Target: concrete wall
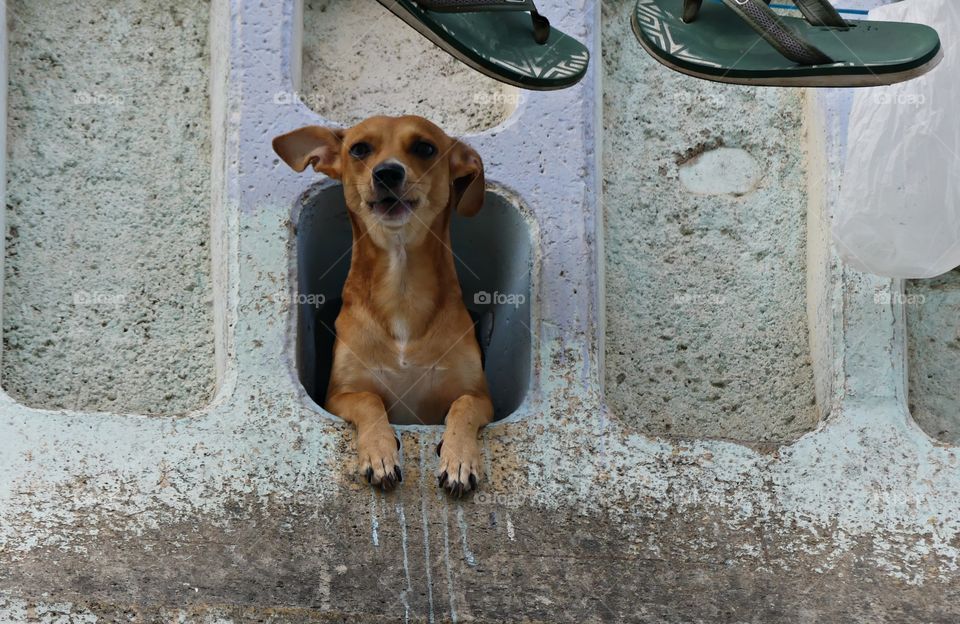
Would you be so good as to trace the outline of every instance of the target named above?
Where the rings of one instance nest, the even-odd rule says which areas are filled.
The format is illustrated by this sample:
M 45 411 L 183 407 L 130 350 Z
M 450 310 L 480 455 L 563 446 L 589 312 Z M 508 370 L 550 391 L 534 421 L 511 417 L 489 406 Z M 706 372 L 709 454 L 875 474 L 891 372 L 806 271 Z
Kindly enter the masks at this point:
M 615 416 L 652 435 L 726 438 L 754 442 L 779 442 L 795 439 L 817 426 L 818 418 L 806 304 L 806 192 L 801 91 L 782 89 L 760 89 L 713 84 L 666 71 L 636 44 L 629 21 L 635 2 L 604 3 L 604 186 L 606 265 L 606 385 L 608 402 Z
M 518 89 L 498 82 L 470 69 L 439 49 L 395 17 L 389 10 L 376 2 L 352 2 L 348 0 L 304 0 L 303 5 L 303 30 L 302 75 L 293 79 L 299 86 L 296 95 L 320 115 L 343 125 L 351 125 L 373 115 L 417 114 L 429 118 L 452 135 L 480 132 L 502 123 L 516 107 L 520 94 Z
M 945 443 L 955 444 L 960 441 L 960 319 L 960 268 L 946 275 L 930 280 L 909 281 L 906 285 L 903 303 L 906 310 L 909 341 L 909 405 L 911 413 L 921 427 L 931 436 Z
M 529 391 L 517 412 L 483 432 L 484 482 L 480 495 L 456 503 L 435 489 L 437 428 L 401 428 L 404 484 L 392 495 L 373 492 L 355 476 L 351 431 L 309 399 L 296 379 L 296 227 L 305 201 L 327 183 L 321 176 L 295 176 L 270 152 L 270 138 L 300 124 L 334 122 L 289 95 L 300 81 L 302 7 L 292 0 L 211 2 L 211 289 L 216 395 L 206 406 L 179 417 L 148 417 L 70 409 L 39 410 L 0 394 L 0 621 L 91 622 L 559 622 L 954 622 L 960 614 L 957 543 L 960 538 L 960 481 L 956 448 L 933 440 L 913 422 L 907 408 L 908 328 L 902 284 L 843 269 L 825 241 L 843 159 L 850 94 L 843 90 L 795 94 L 728 92 L 772 128 L 759 131 L 709 101 L 721 91 L 674 78 L 637 52 L 623 23 L 631 1 L 610 3 L 543 1 L 539 5 L 559 26 L 591 45 L 595 61 L 584 83 L 562 92 L 525 94 L 508 120 L 467 137 L 485 155 L 491 187 L 529 211 L 536 250 L 530 330 L 534 362 Z M 711 403 L 704 383 L 662 371 L 618 389 L 615 351 L 656 326 L 630 315 L 660 315 L 677 329 L 673 342 L 700 337 L 706 383 L 721 371 L 732 377 Z M 742 320 L 761 348 L 753 362 L 725 305 L 692 311 L 672 295 L 681 286 L 694 295 L 726 292 L 736 313 L 764 318 L 784 334 L 780 346 Z M 761 175 L 716 176 L 708 142 L 719 136 L 749 174 L 753 160 Z M 671 114 L 693 116 L 679 90 L 690 89 L 712 121 L 691 134 Z M 684 409 L 654 414 L 645 391 L 660 386 L 675 394 Z M 652 304 L 623 291 L 636 287 L 666 290 L 668 301 Z M 696 256 L 710 253 L 743 270 L 702 270 Z M 740 398 L 751 408 L 724 422 L 721 407 Z M 388 19 L 363 36 L 375 39 L 401 26 Z M 775 281 L 761 274 L 755 252 L 766 252 Z M 725 349 L 738 368 L 722 371 L 714 351 Z M 409 84 L 427 63 L 398 66 Z M 631 266 L 656 285 L 625 282 Z M 664 167 L 658 189 L 643 159 Z M 669 272 L 669 252 L 694 254 Z M 648 356 L 659 367 L 671 361 L 663 347 Z M 401 86 L 383 95 L 405 102 L 411 92 Z M 662 117 L 638 106 L 645 93 L 650 107 L 667 106 Z M 788 139 L 803 142 L 803 151 L 775 145 Z M 762 361 L 790 378 L 775 380 Z M 616 149 L 630 167 L 616 168 Z M 668 423 L 686 435 L 664 435 Z M 636 141 L 610 137 L 630 130 Z
M 183 414 L 211 400 L 215 382 L 210 244 L 211 178 L 210 66 L 208 44 L 209 2 L 189 0 L 157 5 L 139 0 L 79 4 L 43 0 L 8 2 L 7 229 L 3 311 L 3 389 L 20 402 L 39 408 L 147 414 Z

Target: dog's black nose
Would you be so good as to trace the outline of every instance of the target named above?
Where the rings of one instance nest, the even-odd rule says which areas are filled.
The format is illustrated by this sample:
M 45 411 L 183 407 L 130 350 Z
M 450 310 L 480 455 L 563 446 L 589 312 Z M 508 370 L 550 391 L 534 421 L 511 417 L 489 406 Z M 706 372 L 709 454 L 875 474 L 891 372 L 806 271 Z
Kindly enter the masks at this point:
M 404 184 L 406 172 L 402 165 L 394 163 L 386 163 L 377 166 L 373 171 L 374 186 L 388 190 L 397 190 Z

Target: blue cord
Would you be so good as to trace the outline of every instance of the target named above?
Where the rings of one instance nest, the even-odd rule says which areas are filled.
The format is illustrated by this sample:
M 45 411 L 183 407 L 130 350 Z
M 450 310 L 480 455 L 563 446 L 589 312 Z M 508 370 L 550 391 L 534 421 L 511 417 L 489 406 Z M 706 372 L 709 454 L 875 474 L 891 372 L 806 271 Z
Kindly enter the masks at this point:
M 836 10 L 840 13 L 843 13 L 855 15 L 861 15 L 865 16 L 869 14 L 869 10 L 857 9 L 843 9 L 841 8 Z M 776 9 L 799 11 L 794 5 L 774 4 L 770 4 L 769 7 Z M 716 3 L 722 3 L 722 0 L 712 0 Z
M 843 13 L 861 15 L 868 15 L 870 11 L 859 9 L 845 9 L 839 8 L 836 10 L 840 13 Z M 798 10 L 795 6 L 791 5 L 774 4 L 770 4 L 771 8 L 791 10 Z

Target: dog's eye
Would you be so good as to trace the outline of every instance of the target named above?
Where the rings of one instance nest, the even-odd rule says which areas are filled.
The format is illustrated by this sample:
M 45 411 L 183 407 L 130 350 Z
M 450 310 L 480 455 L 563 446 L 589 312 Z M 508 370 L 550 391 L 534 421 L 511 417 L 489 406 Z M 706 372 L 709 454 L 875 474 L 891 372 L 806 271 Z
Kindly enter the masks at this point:
M 349 152 L 351 156 L 357 159 L 363 159 L 370 155 L 373 150 L 372 146 L 368 143 L 364 142 L 360 142 L 351 146 Z
M 424 141 L 417 141 L 411 148 L 412 153 L 417 156 L 423 158 L 430 158 L 437 153 L 437 148 L 431 143 Z

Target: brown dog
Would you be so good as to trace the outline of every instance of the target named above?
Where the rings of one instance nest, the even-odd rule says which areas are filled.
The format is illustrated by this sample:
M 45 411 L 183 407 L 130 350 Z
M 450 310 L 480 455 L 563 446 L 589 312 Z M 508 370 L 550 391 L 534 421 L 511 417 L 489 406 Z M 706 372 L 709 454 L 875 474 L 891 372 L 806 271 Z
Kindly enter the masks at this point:
M 308 126 L 274 139 L 274 151 L 298 173 L 308 166 L 342 182 L 353 230 L 352 263 L 342 296 L 343 306 L 337 320 L 333 366 L 325 408 L 356 427 L 360 470 L 372 484 L 391 490 L 402 478 L 398 462 L 399 441 L 389 423 L 447 425 L 439 448 L 439 484 L 457 497 L 476 488 L 480 473 L 479 430 L 492 420 L 493 412 L 471 318 L 464 304 L 450 246 L 449 228 L 452 211 L 471 217 L 481 209 L 485 192 L 483 162 L 476 152 L 421 117 L 374 117 L 346 130 Z

